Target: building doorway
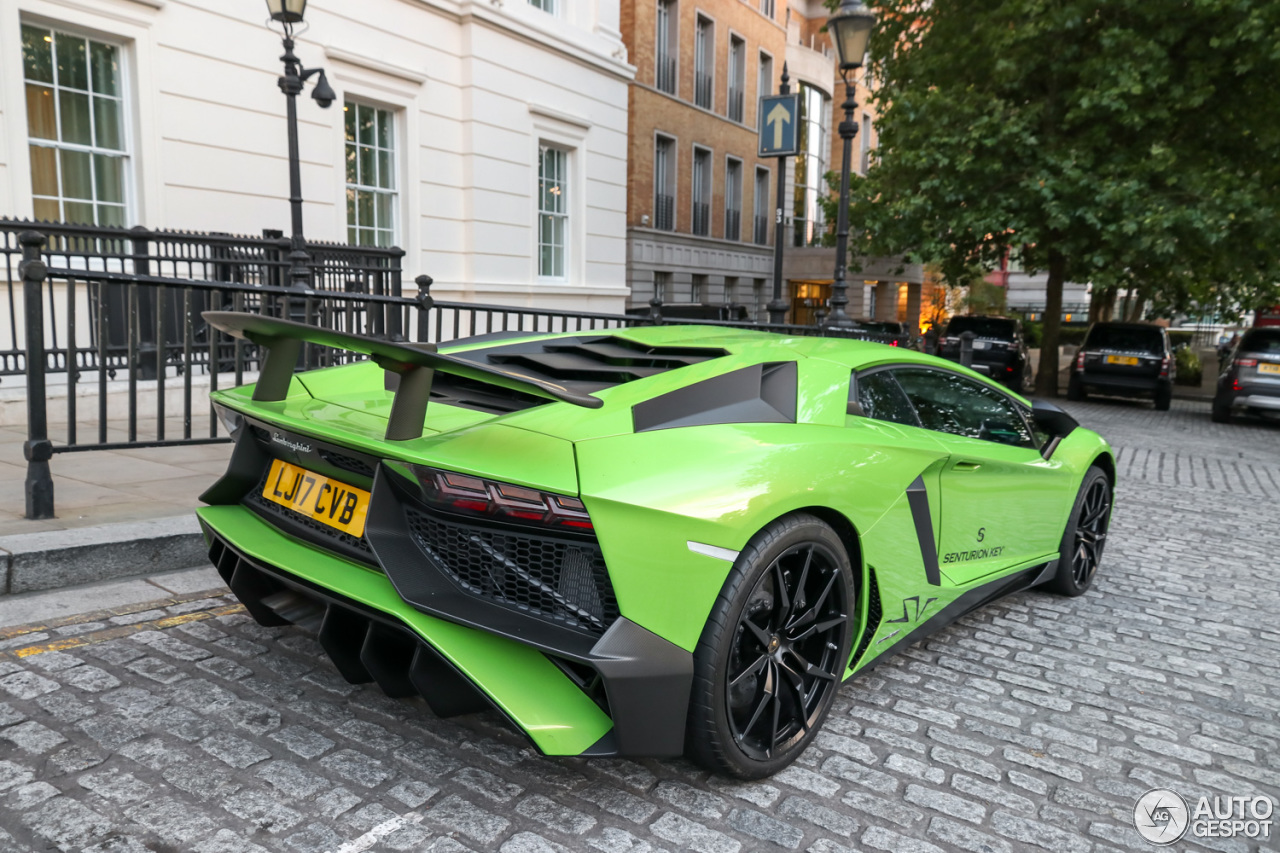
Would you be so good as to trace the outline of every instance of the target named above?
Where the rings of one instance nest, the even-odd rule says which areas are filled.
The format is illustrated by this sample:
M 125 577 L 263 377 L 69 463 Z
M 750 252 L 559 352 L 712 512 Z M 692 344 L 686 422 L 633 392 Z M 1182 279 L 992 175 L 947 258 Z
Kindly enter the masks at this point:
M 820 309 L 826 312 L 832 289 L 833 281 L 799 280 L 791 280 L 791 324 L 809 326 L 816 325 L 818 320 L 817 313 Z

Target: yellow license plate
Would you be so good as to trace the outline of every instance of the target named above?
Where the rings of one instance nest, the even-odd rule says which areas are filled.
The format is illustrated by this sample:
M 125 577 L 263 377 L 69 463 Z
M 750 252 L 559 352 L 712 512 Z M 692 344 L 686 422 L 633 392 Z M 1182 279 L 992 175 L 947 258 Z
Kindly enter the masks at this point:
M 1276 374 L 1280 374 L 1280 364 L 1270 363 L 1259 363 L 1257 368 L 1259 373 Z
M 370 493 L 277 459 L 272 464 L 262 493 L 264 498 L 355 537 L 363 536 Z
M 1107 364 L 1117 364 L 1131 366 L 1136 366 L 1140 363 L 1137 357 L 1109 355 L 1106 359 Z

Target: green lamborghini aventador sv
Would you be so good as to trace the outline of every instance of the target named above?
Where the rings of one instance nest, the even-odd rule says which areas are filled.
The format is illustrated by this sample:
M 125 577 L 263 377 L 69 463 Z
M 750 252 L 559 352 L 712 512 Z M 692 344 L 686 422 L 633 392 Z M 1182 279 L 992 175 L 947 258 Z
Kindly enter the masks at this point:
M 268 352 L 256 384 L 215 393 L 215 406 L 236 441 L 227 472 L 203 495 L 199 516 L 213 563 L 253 617 L 264 624 L 294 623 L 314 631 L 341 674 L 351 682 L 376 682 L 389 696 L 420 696 L 441 716 L 495 708 L 546 755 L 687 756 L 718 771 L 748 779 L 788 766 L 816 735 L 843 681 L 998 596 L 1039 585 L 1069 596 L 1088 589 L 1103 555 L 1113 497 L 1114 459 L 1107 443 L 1052 405 L 1032 404 L 952 362 L 880 344 L 699 326 L 643 327 L 552 335 L 510 334 L 468 339 L 441 349 L 361 337 L 250 314 L 209 312 L 209 323 Z M 367 355 L 367 361 L 294 374 L 304 341 Z

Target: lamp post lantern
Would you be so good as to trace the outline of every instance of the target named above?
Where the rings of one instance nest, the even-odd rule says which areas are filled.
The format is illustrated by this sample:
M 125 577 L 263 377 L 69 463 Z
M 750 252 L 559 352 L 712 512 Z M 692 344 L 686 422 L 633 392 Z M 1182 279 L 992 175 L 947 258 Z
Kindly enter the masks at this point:
M 844 118 L 837 129 L 842 142 L 841 178 L 837 222 L 836 259 L 831 300 L 831 314 L 825 319 L 828 327 L 849 328 L 855 325 L 844 309 L 848 302 L 846 293 L 847 287 L 845 280 L 847 263 L 849 227 L 848 214 L 852 141 L 858 129 L 852 115 L 856 107 L 855 88 L 851 73 L 863 65 L 870 37 L 875 21 L 875 14 L 860 0 L 843 0 L 835 14 L 826 23 L 839 58 L 839 67 L 846 91 L 843 104 Z
M 294 288 L 307 289 L 311 283 L 310 257 L 303 234 L 302 202 L 296 97 L 303 91 L 305 82 L 314 75 L 319 75 L 311 96 L 321 108 L 328 108 L 337 97 L 327 80 L 324 70 L 320 68 L 305 69 L 294 52 L 294 26 L 303 22 L 308 0 L 266 0 L 271 20 L 282 25 L 284 54 L 280 57 L 284 65 L 284 74 L 278 78 L 278 85 L 287 98 L 287 112 L 291 218 L 290 283 Z

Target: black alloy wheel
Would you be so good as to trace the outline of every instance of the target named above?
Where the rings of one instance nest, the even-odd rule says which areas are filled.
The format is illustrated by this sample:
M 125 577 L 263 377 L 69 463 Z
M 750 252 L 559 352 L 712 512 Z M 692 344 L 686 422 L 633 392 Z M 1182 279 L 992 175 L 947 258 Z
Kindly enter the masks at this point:
M 851 611 L 853 575 L 841 541 L 828 526 L 812 516 L 794 514 L 765 529 L 740 556 L 709 621 L 695 655 L 695 681 L 688 740 L 690 756 L 706 766 L 744 778 L 758 778 L 777 772 L 794 760 L 814 736 L 835 698 L 848 663 L 852 636 Z
M 1050 584 L 1051 588 L 1064 595 L 1075 596 L 1082 594 L 1090 587 L 1100 565 L 1108 533 L 1112 504 L 1112 488 L 1106 474 L 1096 467 L 1091 467 L 1084 478 L 1064 534 L 1057 572 Z

